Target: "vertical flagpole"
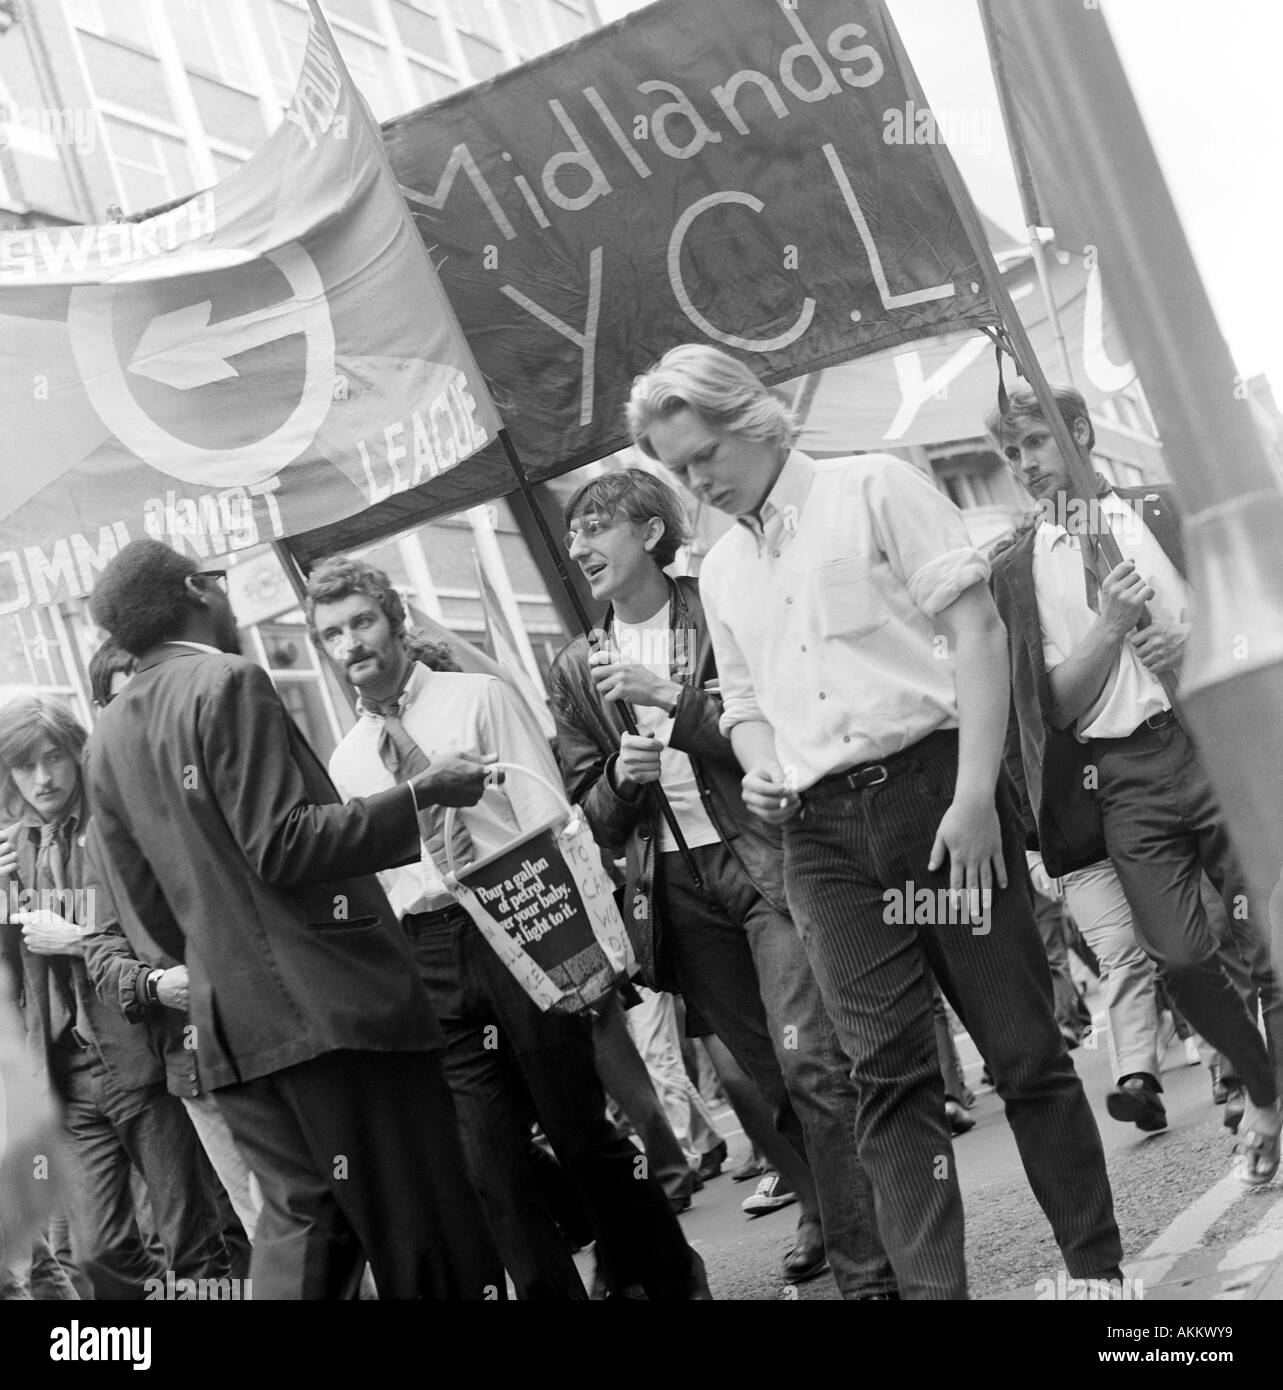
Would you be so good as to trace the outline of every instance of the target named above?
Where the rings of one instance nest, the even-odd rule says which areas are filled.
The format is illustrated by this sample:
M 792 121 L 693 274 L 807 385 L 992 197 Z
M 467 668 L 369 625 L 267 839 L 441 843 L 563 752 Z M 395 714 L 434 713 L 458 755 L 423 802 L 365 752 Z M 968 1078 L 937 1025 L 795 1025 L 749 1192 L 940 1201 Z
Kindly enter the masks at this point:
M 505 427 L 499 431 L 499 436 L 520 490 L 526 499 L 538 530 L 550 554 L 557 573 L 570 599 L 591 651 L 596 648 L 600 635 L 599 630 L 592 622 L 568 574 L 561 546 L 553 536 L 535 496 L 526 471 Z M 653 798 L 683 858 L 684 864 L 697 890 L 707 897 L 707 892 L 702 875 L 686 841 L 669 801 L 658 781 L 645 785 L 644 794 Z M 614 705 L 627 732 L 636 735 L 640 732 L 627 702 L 619 701 Z
M 1097 492 L 1097 481 L 1085 450 L 1078 446 L 1060 412 L 1051 387 L 1034 352 L 1026 330 L 1014 306 L 990 248 L 977 209 L 946 145 L 938 139 L 930 144 L 938 168 L 1006 328 L 1015 347 L 1019 367 L 1038 399 L 1044 420 L 1057 445 L 1079 495 L 1088 499 Z M 884 1 L 876 1 L 906 87 L 919 111 L 929 106 Z M 1121 552 L 1103 517 L 1099 533 L 1092 537 L 1084 532 L 1083 541 L 1093 544 L 1110 571 L 1122 563 Z M 1157 676 L 1173 709 L 1177 704 L 1177 684 L 1172 671 Z M 1142 610 L 1138 628 L 1148 627 L 1151 620 L 1148 609 Z
M 384 145 L 381 132 L 373 121 L 344 61 L 318 0 L 307 0 L 309 10 L 332 55 L 358 118 L 367 123 L 384 174 L 396 192 L 396 204 L 415 241 L 428 261 L 434 279 L 436 272 L 403 198 Z M 530 482 L 505 428 L 500 428 L 499 437 L 520 489 L 530 505 L 531 512 L 591 648 L 595 646 L 596 630 L 569 578 L 558 544 L 552 534 L 534 496 Z M 702 879 L 668 800 L 658 783 L 650 783 L 644 793 L 654 799 L 684 859 L 688 871 L 699 890 L 704 891 Z M 637 734 L 637 725 L 625 703 L 617 705 L 627 732 Z
M 1017 112 L 1008 86 L 1000 48 L 993 23 L 989 0 L 977 0 L 989 53 L 991 68 L 999 100 L 1000 111 L 1017 179 L 1029 244 L 1042 294 L 1047 310 L 1061 369 L 1066 385 L 1073 385 L 1073 370 L 1057 306 L 1052 292 L 1045 250 L 1037 229 L 1043 224 Z

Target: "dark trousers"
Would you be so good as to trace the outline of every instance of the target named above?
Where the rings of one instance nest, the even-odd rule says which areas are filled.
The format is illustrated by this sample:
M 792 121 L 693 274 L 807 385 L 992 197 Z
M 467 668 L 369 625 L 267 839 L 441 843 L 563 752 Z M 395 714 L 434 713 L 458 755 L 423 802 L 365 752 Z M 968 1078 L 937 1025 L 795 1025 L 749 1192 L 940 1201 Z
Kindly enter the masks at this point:
M 503 1269 L 487 1235 L 481 1209 L 466 1172 L 451 1095 L 443 1077 L 439 1052 L 335 1051 L 269 1075 L 216 1091 L 219 1107 L 262 1190 L 263 1204 L 254 1239 L 251 1272 L 254 1300 L 356 1299 L 364 1263 L 368 1260 L 381 1300 L 500 1300 L 507 1297 Z
M 1137 942 L 1161 967 L 1170 998 L 1189 1022 L 1225 1059 L 1256 1105 L 1269 1105 L 1279 1094 L 1274 1064 L 1255 1021 L 1218 958 L 1218 942 L 1202 900 L 1199 886 L 1204 872 L 1223 899 L 1258 990 L 1273 1051 L 1283 1058 L 1283 1005 L 1261 924 L 1267 919 L 1263 903 L 1251 914 L 1246 885 L 1235 857 L 1215 797 L 1192 742 L 1178 724 L 1156 729 L 1143 726 L 1128 739 L 1093 741 L 1092 751 L 1098 771 L 1097 795 L 1104 823 L 1106 844 L 1133 916 Z
M 502 1258 L 521 1297 L 583 1298 L 585 1294 L 564 1238 L 551 1219 L 533 1173 L 528 1151 L 530 1122 L 537 1119 L 562 1166 L 574 1181 L 594 1228 L 599 1268 L 611 1290 L 639 1283 L 651 1299 L 684 1299 L 690 1292 L 692 1257 L 667 1198 L 636 1148 L 606 1119 L 606 1099 L 596 1066 L 588 1019 L 540 1012 L 462 910 L 446 922 L 411 931 L 411 946 L 447 1044 L 443 1063 L 458 1111 L 468 1164 Z
M 842 1295 L 853 1298 L 895 1289 L 895 1278 L 877 1233 L 872 1187 L 855 1154 L 857 1096 L 849 1077 L 850 1066 L 828 1016 L 795 924 L 760 894 L 725 844 L 720 842 L 692 849 L 710 898 L 698 893 L 679 852 L 661 854 L 655 883 L 666 927 L 665 946 L 684 997 L 722 1041 L 776 1113 L 779 1131 L 809 1162 L 814 1176 L 828 1257 Z
M 66 1200 L 72 1247 L 77 1266 L 98 1299 L 141 1300 L 158 1290 L 147 1281 L 164 1281 L 167 1266 L 177 1278 L 225 1278 L 229 1273 L 229 1258 L 222 1238 L 214 1175 L 180 1101 L 159 1084 L 139 1091 L 120 1092 L 92 1053 L 81 1051 L 59 1059 L 57 1083 L 65 1098 L 64 1152 L 71 1171 Z M 145 1180 L 154 1229 L 164 1251 L 165 1263 L 148 1249 L 138 1227 L 131 1177 L 135 1167 Z
M 990 1065 L 1033 1192 L 1044 1209 L 1072 1277 L 1092 1277 L 1117 1269 L 1122 1254 L 1099 1132 L 1054 1018 L 1047 958 L 1034 921 L 1021 822 L 1009 782 L 1002 777 L 996 794 L 1009 887 L 994 892 L 989 922 L 969 925 L 935 912 L 932 922 L 896 923 L 886 894 L 948 889 L 947 865 L 932 874 L 926 869 L 936 830 L 953 797 L 957 768 L 957 734 L 937 733 L 885 762 L 891 775 L 881 785 L 806 800 L 801 814 L 784 827 L 787 895 L 839 1037 L 850 1058 L 858 1097 L 857 1150 L 875 1191 L 879 1226 L 904 1299 L 966 1298 L 962 1205 L 944 1113 L 944 1091 L 935 1041 L 929 967 Z

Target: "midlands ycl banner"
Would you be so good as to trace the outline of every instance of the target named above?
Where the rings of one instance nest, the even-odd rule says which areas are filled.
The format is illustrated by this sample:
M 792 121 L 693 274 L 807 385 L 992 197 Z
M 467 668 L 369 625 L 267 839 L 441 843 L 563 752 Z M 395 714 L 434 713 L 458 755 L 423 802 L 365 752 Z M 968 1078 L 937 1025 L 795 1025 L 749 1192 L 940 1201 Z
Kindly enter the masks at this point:
M 514 441 L 537 477 L 601 457 L 624 443 L 622 409 L 633 377 L 676 343 L 695 341 L 724 346 L 772 382 L 961 325 L 997 323 L 981 271 L 935 164 L 932 123 L 918 120 L 890 41 L 891 22 L 877 0 L 667 0 L 553 54 L 383 127 L 393 166 Z
M 0 412 L 5 483 L 0 502 L 0 613 L 88 592 L 109 559 L 129 540 L 152 534 L 196 555 L 222 554 L 334 521 L 451 470 L 495 438 L 500 424 L 471 354 L 384 164 L 376 129 L 352 100 L 328 41 L 313 27 L 297 92 L 278 130 L 254 157 L 215 187 L 156 217 L 134 223 L 25 230 L 0 234 Z

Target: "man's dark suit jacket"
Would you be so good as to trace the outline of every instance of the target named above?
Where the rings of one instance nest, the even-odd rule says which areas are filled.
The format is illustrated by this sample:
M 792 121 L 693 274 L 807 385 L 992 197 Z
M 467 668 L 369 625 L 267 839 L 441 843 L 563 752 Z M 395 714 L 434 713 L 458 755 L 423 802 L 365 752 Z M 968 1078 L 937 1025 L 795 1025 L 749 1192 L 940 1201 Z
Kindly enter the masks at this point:
M 1056 730 L 1050 720 L 1052 697 L 1043 658 L 1043 644 L 1033 574 L 1033 547 L 1037 527 L 1031 527 L 992 560 L 991 588 L 1008 633 L 1014 710 L 1019 729 L 1020 754 L 1031 817 L 1029 846 L 1040 848 L 1048 874 L 1057 877 L 1107 857 L 1097 800 L 1086 785 L 1085 767 L 1091 760 L 1090 746 L 1078 741 L 1072 729 Z M 1186 570 L 1179 519 L 1171 487 L 1115 488 L 1116 495 L 1140 507 L 1144 523 L 1183 576 Z
M 88 745 L 87 781 L 109 885 L 128 935 L 130 914 L 164 952 L 188 965 L 190 1006 L 202 1085 L 210 1089 L 250 1080 L 336 1050 L 427 1051 L 443 1043 L 402 931 L 373 873 L 419 857 L 419 830 L 411 793 L 403 786 L 344 805 L 320 762 L 289 718 L 264 670 L 244 658 L 165 643 L 140 659 L 137 674 L 103 715 Z

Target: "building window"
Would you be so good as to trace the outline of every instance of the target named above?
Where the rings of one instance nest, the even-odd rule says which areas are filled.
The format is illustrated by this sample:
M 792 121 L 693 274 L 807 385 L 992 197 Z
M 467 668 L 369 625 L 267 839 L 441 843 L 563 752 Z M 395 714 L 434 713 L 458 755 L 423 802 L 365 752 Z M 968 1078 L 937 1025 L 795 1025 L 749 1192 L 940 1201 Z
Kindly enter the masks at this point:
M 215 76 L 225 83 L 253 91 L 253 82 L 242 39 L 234 25 L 225 0 L 183 0 L 167 7 L 167 13 L 185 66 L 190 70 Z
M 528 60 L 542 53 L 547 47 L 540 34 L 536 17 L 530 7 L 529 0 L 502 0 L 504 17 L 511 37 L 522 60 Z
M 551 0 L 550 7 L 559 43 L 566 43 L 582 36 L 590 27 L 589 21 L 581 9 L 565 0 Z
M 422 104 L 432 103 L 458 89 L 460 84 L 456 78 L 411 58 L 410 67 L 418 98 Z
M 67 17 L 75 27 L 105 37 L 118 39 L 149 51 L 154 48 L 140 0 L 65 0 Z
M 125 212 L 131 213 L 157 206 L 193 189 L 195 183 L 184 144 L 177 139 L 106 114 L 104 118 L 112 162 L 121 186 Z

